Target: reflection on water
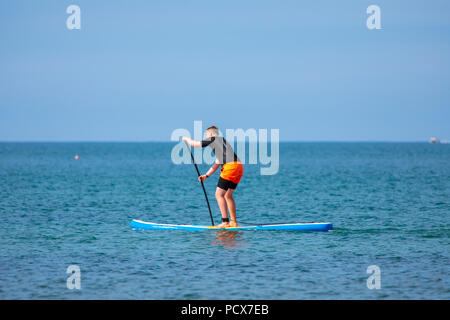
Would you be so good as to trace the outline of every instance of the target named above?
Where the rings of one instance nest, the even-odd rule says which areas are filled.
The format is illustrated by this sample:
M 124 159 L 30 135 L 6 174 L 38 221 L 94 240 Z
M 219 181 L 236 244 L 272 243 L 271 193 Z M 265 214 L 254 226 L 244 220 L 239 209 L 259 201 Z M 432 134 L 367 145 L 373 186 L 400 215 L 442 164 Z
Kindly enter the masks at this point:
M 247 244 L 245 241 L 244 233 L 239 231 L 233 230 L 217 230 L 216 233 L 216 239 L 211 243 L 214 245 L 218 245 L 228 249 L 233 248 L 240 246 L 246 246 Z

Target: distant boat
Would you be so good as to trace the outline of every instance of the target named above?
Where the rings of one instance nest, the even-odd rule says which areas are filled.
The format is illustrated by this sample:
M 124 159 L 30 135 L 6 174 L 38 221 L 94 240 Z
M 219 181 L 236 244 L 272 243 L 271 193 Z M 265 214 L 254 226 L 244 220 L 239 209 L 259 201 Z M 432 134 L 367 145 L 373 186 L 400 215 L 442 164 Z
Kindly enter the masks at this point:
M 429 141 L 431 142 L 429 143 L 439 144 L 440 142 L 440 140 L 439 139 L 435 137 L 431 137 Z

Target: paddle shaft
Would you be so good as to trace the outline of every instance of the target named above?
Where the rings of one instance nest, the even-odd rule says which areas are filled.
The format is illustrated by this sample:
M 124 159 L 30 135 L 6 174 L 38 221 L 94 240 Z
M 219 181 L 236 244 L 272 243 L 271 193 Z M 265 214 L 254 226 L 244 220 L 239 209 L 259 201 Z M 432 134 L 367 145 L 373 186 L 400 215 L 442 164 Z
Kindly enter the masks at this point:
M 202 180 L 201 183 L 201 184 L 204 194 L 207 204 L 211 220 L 212 226 L 214 226 L 214 223 L 211 210 L 210 205 L 205 188 Z M 192 160 L 198 175 L 199 178 L 201 175 L 197 165 L 194 159 L 194 157 L 190 149 L 190 145 L 185 141 L 186 144 L 190 153 L 191 157 Z

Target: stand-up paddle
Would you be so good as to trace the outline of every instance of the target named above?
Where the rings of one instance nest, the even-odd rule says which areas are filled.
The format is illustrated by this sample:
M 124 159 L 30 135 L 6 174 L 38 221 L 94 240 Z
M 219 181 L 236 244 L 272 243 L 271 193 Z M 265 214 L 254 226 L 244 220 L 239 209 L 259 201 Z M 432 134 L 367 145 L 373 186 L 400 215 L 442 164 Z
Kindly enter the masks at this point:
M 204 146 L 201 142 L 190 139 L 187 141 L 183 137 L 190 154 L 201 184 L 208 208 L 211 220 L 212 226 L 200 225 L 190 225 L 168 224 L 150 222 L 134 219 L 130 222 L 130 226 L 135 229 L 166 230 L 188 230 L 192 231 L 207 230 L 281 230 L 312 231 L 328 231 L 333 229 L 333 225 L 330 223 L 318 223 L 314 222 L 308 223 L 285 223 L 257 224 L 244 226 L 232 225 L 224 225 L 224 223 L 218 226 L 214 226 L 214 222 L 211 210 L 210 205 L 200 172 L 196 163 L 192 152 L 190 148 L 191 146 L 196 147 Z M 234 189 L 239 181 L 236 182 L 224 180 L 221 173 L 221 178 L 224 182 L 219 181 L 218 188 L 222 188 L 224 192 L 229 189 Z M 207 171 L 211 174 L 218 169 L 217 163 Z M 240 161 L 237 160 L 231 164 L 237 164 L 241 166 Z M 231 166 L 227 169 L 239 168 L 239 166 L 235 167 Z M 226 222 L 223 214 L 222 216 L 222 222 Z M 231 145 L 226 150 L 232 150 Z M 219 139 L 215 135 L 213 138 Z M 194 141 L 194 143 L 187 142 L 189 141 Z M 223 148 L 227 145 L 224 143 Z M 224 166 L 230 163 L 225 163 Z
M 211 220 L 212 226 L 214 226 L 214 222 L 209 202 L 206 191 L 204 186 L 203 181 L 200 181 L 204 194 L 207 204 Z M 188 149 L 190 153 L 191 157 L 192 160 L 198 175 L 199 178 L 201 175 L 197 165 L 194 159 L 194 157 L 187 142 L 185 142 Z

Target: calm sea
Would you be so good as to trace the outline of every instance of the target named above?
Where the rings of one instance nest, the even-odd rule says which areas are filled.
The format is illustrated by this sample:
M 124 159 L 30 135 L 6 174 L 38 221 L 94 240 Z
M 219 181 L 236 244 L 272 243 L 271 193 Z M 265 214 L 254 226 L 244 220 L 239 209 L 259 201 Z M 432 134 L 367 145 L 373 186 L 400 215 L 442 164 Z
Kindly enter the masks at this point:
M 141 231 L 130 228 L 129 221 L 134 218 L 161 223 L 210 224 L 209 214 L 193 165 L 174 165 L 171 160 L 172 143 L 0 143 L 0 299 L 423 299 L 450 299 L 449 223 L 450 219 L 450 145 L 434 145 L 423 143 L 282 143 L 280 147 L 280 171 L 274 176 L 261 176 L 259 165 L 246 165 L 244 177 L 235 193 L 238 210 L 238 220 L 251 223 L 292 222 L 332 222 L 335 230 L 325 233 L 308 233 L 280 231 L 200 232 L 172 231 Z M 66 285 L 69 265 L 78 265 L 81 271 L 81 290 L 69 290 Z M 215 220 L 219 222 L 219 212 L 214 196 L 218 173 L 205 182 Z M 381 289 L 367 288 L 367 267 L 379 266 Z M 209 166 L 203 165 L 199 167 L 204 173 Z

